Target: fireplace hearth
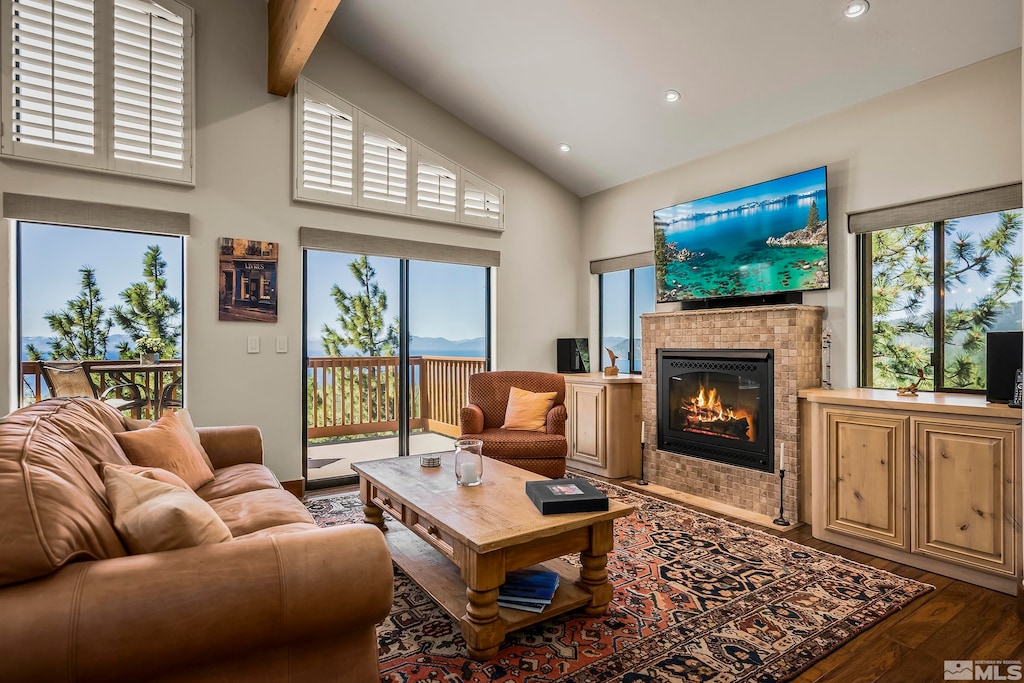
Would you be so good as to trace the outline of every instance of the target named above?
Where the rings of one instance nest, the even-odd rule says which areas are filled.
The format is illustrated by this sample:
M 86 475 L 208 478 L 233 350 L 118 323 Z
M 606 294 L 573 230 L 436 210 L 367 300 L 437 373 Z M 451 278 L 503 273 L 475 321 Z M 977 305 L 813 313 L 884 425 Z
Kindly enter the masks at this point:
M 765 472 L 774 472 L 773 371 L 773 350 L 657 349 L 657 404 L 658 448 L 665 451 Z

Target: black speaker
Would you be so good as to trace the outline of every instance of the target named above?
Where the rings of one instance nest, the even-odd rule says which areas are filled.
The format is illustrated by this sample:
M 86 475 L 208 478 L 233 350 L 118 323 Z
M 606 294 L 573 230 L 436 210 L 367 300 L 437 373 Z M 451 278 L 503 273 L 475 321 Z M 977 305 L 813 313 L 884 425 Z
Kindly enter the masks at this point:
M 1006 332 L 989 332 L 987 336 L 986 377 L 986 394 L 988 402 L 1008 403 L 1014 396 L 1016 372 L 1022 367 L 1022 355 L 1024 355 L 1024 334 L 1020 331 L 1010 331 Z
M 564 374 L 579 373 L 590 373 L 590 363 L 587 338 L 559 338 L 557 342 L 557 372 Z

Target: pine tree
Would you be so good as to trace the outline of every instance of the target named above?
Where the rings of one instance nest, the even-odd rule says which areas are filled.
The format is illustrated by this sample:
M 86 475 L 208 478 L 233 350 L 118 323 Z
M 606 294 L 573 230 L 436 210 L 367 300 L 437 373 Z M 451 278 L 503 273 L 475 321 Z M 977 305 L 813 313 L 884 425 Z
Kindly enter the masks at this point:
M 85 265 L 79 271 L 81 275 L 79 296 L 67 301 L 65 308 L 55 312 L 47 312 L 44 317 L 55 337 L 49 341 L 51 359 L 84 360 L 104 359 L 106 352 L 107 342 L 112 323 L 101 303 L 102 298 L 95 276 L 95 270 Z M 30 360 L 40 360 L 42 356 L 41 352 L 30 344 L 27 350 Z
M 367 256 L 362 256 L 349 263 L 349 269 L 358 284 L 358 291 L 352 294 L 342 291 L 337 284 L 332 286 L 331 295 L 338 308 L 338 331 L 324 323 L 321 334 L 321 340 L 326 353 L 330 356 L 340 356 L 345 348 L 352 348 L 368 356 L 394 356 L 398 348 L 398 331 L 394 322 L 385 324 L 384 315 L 387 309 L 387 293 L 381 290 L 377 282 L 375 269 L 370 265 Z
M 111 311 L 114 320 L 121 329 L 136 342 L 142 338 L 155 337 L 163 341 L 164 346 L 159 355 L 166 358 L 178 357 L 178 342 L 181 333 L 180 302 L 168 294 L 165 275 L 167 263 L 163 260 L 159 245 L 150 245 L 143 257 L 143 281 L 130 284 L 120 295 L 124 305 L 115 306 Z M 137 358 L 140 353 L 127 342 L 117 345 L 120 358 Z
M 1021 270 L 1024 259 L 1008 250 L 1021 232 L 1021 213 L 1003 211 L 991 231 L 980 235 L 957 232 L 957 221 L 946 221 L 943 228 L 946 244 L 942 286 L 948 290 L 966 283 L 968 274 L 973 273 L 986 283 L 986 291 L 969 305 L 949 308 L 944 312 L 943 329 L 938 333 L 934 332 L 935 316 L 931 309 L 934 287 L 933 227 L 928 224 L 875 232 L 871 237 L 872 252 L 873 386 L 893 388 L 915 380 L 919 368 L 927 368 L 923 389 L 932 389 L 931 348 L 925 341 L 934 339 L 934 345 L 943 344 L 946 351 L 943 372 L 946 387 L 984 387 L 982 350 L 986 333 L 1014 298 L 1019 300 L 1022 289 Z
M 819 222 L 819 215 L 816 201 L 812 199 L 811 205 L 808 213 L 807 228 L 812 231 L 816 229 Z

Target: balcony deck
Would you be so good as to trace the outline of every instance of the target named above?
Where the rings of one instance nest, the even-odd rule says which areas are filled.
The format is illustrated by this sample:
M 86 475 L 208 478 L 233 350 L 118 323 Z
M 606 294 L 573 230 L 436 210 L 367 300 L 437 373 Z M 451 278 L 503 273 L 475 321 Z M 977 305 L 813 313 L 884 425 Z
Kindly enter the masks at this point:
M 398 455 L 398 437 L 384 437 L 362 439 L 326 444 L 310 444 L 307 450 L 307 456 L 309 463 L 307 478 L 311 481 L 331 477 L 341 477 L 355 475 L 350 464 L 394 457 Z M 425 453 L 448 451 L 453 450 L 453 439 L 445 435 L 427 432 L 410 435 L 410 452 L 413 457 Z M 322 466 L 314 467 L 314 463 L 324 462 Z

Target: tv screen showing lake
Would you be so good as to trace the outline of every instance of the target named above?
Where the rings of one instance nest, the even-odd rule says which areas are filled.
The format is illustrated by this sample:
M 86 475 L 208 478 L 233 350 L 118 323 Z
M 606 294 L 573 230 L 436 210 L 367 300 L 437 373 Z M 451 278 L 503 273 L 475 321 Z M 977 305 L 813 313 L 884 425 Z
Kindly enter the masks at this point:
M 828 288 L 827 198 L 824 167 L 699 200 L 655 211 L 655 253 L 659 302 L 752 295 Z

